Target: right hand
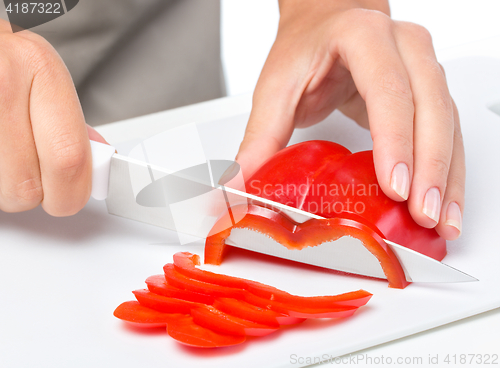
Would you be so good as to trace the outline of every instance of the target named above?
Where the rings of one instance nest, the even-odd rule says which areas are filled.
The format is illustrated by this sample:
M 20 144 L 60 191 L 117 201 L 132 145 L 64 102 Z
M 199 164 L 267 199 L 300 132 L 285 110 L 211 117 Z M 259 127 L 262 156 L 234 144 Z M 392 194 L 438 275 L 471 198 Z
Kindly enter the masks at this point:
M 104 139 L 94 130 L 86 124 L 78 97 L 70 75 L 64 63 L 57 53 L 45 39 L 29 31 L 12 33 L 10 25 L 7 21 L 0 20 L 0 210 L 7 212 L 18 212 L 32 209 L 40 204 L 48 214 L 55 216 L 67 216 L 77 213 L 90 198 L 92 162 L 89 138 L 105 143 Z

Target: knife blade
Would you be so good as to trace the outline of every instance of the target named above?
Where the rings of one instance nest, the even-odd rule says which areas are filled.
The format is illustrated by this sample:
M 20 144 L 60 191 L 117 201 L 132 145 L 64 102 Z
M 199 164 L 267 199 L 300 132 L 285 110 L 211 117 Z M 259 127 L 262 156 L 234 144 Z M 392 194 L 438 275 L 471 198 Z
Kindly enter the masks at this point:
M 173 172 L 148 163 L 115 153 L 115 148 L 91 141 L 93 160 L 93 183 L 92 196 L 97 199 L 106 199 L 108 213 L 176 231 L 179 235 L 181 243 L 206 238 L 214 225 L 221 216 L 229 212 L 230 207 L 237 205 L 246 205 L 250 203 L 274 209 L 298 224 L 311 219 L 323 219 L 323 217 L 289 206 L 253 195 L 237 189 L 220 184 L 221 177 L 235 162 L 227 160 L 209 160 L 205 163 Z M 233 229 L 226 242 L 230 245 L 286 259 L 351 273 L 380 278 L 386 278 L 377 259 L 364 246 L 360 240 L 345 236 L 333 242 L 323 244 L 298 251 L 290 250 L 264 235 L 248 229 Z M 479 281 L 475 278 L 443 263 L 388 240 L 384 239 L 393 251 L 402 265 L 407 281 L 414 282 L 460 282 Z M 244 181 L 239 170 L 230 178 L 236 187 Z M 242 218 L 233 218 L 234 223 Z

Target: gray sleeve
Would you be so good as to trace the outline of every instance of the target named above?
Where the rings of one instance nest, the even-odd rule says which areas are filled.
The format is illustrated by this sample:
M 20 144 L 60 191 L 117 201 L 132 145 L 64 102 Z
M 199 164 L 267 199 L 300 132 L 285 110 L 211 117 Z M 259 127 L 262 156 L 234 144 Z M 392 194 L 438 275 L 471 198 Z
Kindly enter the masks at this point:
M 220 59 L 220 0 L 81 0 L 75 8 L 63 16 L 50 22 L 31 29 L 45 38 L 55 47 L 67 65 L 78 91 L 87 122 L 91 125 L 97 125 L 220 97 L 224 95 L 224 84 Z M 2 18 L 6 19 L 4 8 Z

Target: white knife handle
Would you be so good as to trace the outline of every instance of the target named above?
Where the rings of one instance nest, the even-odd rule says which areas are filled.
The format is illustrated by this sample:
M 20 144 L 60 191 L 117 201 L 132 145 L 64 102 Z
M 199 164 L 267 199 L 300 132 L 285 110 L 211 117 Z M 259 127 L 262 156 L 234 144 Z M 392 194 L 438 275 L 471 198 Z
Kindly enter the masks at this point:
M 109 145 L 90 140 L 92 155 L 92 187 L 91 196 L 98 200 L 103 200 L 107 198 L 108 193 L 109 175 L 111 158 L 115 153 L 115 148 Z

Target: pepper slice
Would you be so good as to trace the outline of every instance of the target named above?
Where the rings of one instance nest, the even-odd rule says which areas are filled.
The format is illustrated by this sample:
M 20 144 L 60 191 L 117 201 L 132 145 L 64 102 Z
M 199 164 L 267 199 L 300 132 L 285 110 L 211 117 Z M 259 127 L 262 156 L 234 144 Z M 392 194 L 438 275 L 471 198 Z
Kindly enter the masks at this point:
M 218 285 L 192 279 L 176 271 L 173 264 L 168 264 L 164 266 L 165 276 L 168 282 L 173 283 L 177 287 L 201 293 L 211 294 L 218 297 L 227 297 L 245 301 L 256 306 L 294 317 L 301 318 L 339 318 L 353 314 L 357 308 L 356 306 L 338 305 L 334 303 L 327 307 L 316 308 L 307 306 L 305 302 L 298 305 L 293 302 L 281 302 L 260 297 L 253 294 L 246 290 L 223 286 Z
M 404 288 L 409 284 L 399 261 L 388 245 L 382 239 L 379 234 L 366 225 L 351 219 L 340 218 L 312 219 L 300 224 L 295 223 L 282 215 L 270 209 L 254 205 L 236 206 L 231 208 L 233 217 L 239 211 L 246 211 L 247 213 L 244 218 L 230 228 L 207 237 L 205 247 L 205 263 L 220 265 L 227 246 L 224 241 L 230 234 L 231 230 L 236 228 L 247 229 L 266 234 L 277 242 L 290 249 L 300 249 L 310 246 L 316 246 L 329 241 L 333 241 L 347 235 L 359 239 L 367 249 L 378 259 L 387 278 L 390 287 L 397 288 Z M 226 214 L 220 221 L 227 222 L 230 215 Z
M 176 313 L 189 314 L 192 309 L 199 307 L 204 307 L 205 304 L 188 301 L 164 296 L 153 293 L 148 290 L 143 289 L 133 291 L 133 293 L 140 304 L 147 307 L 163 313 Z
M 172 266 L 172 264 L 167 264 L 164 268 L 168 276 L 169 282 L 174 283 L 177 287 L 164 283 L 168 279 L 163 275 L 157 275 L 149 277 L 146 281 L 149 290 L 153 293 L 164 296 L 202 303 L 209 305 L 214 305 L 215 297 L 207 294 L 215 292 L 219 296 L 223 296 L 234 301 L 231 310 L 228 308 L 224 311 L 229 314 L 259 323 L 266 323 L 267 320 L 270 324 L 278 322 L 281 325 L 294 324 L 303 321 L 303 319 L 288 316 L 287 314 L 275 312 L 245 303 L 250 307 L 243 306 L 243 301 L 233 298 L 244 298 L 245 294 L 243 290 L 222 287 L 191 279 L 177 272 Z M 271 315 L 280 319 L 272 319 Z M 202 295 L 201 291 L 207 293 Z M 235 303 L 241 303 L 236 306 Z M 285 307 L 280 309 L 284 311 Z M 264 301 L 259 304 L 264 304 Z
M 201 326 L 193 322 L 193 316 L 187 316 L 167 325 L 167 333 L 175 340 L 183 344 L 194 347 L 207 348 L 226 347 L 240 344 L 246 341 L 246 336 L 240 336 L 221 334 Z
M 194 267 L 200 264 L 200 256 L 186 252 L 178 252 L 173 256 L 175 270 L 184 275 L 193 279 L 222 286 L 247 290 L 252 293 L 263 298 L 304 307 L 325 309 L 337 306 L 351 306 L 358 307 L 366 304 L 373 295 L 363 290 L 332 296 L 324 296 L 306 297 L 293 295 L 271 286 L 254 281 L 215 273 Z
M 302 306 L 298 306 L 266 299 L 257 296 L 249 292 L 245 294 L 245 301 L 256 306 L 278 312 L 279 313 L 287 314 L 291 317 L 300 318 L 309 318 L 313 319 L 320 318 L 342 318 L 350 316 L 358 309 L 358 307 L 348 306 L 339 306 L 321 309 L 315 308 L 310 308 Z
M 136 301 L 128 301 L 119 305 L 114 312 L 114 316 L 132 325 L 139 327 L 152 328 L 165 326 L 169 323 L 174 322 L 186 315 L 177 313 L 163 313 L 142 305 Z
M 287 325 L 296 324 L 305 321 L 305 318 L 299 318 L 288 316 L 287 314 L 279 313 L 269 309 L 260 307 L 257 306 L 244 301 L 231 298 L 217 298 L 213 304 L 214 307 L 221 311 L 234 316 L 245 316 L 245 319 L 259 323 L 272 325 L 277 323 L 280 325 Z
M 133 292 L 141 306 L 145 306 L 149 309 L 153 309 L 161 314 L 170 314 L 165 317 L 169 323 L 175 322 L 175 317 L 167 319 L 172 313 L 183 314 L 190 314 L 194 317 L 194 322 L 217 332 L 236 335 L 244 335 L 261 336 L 273 332 L 279 328 L 279 324 L 276 322 L 272 325 L 264 325 L 224 313 L 211 306 L 203 304 L 157 295 L 147 290 L 137 290 Z
M 167 283 L 164 273 L 160 275 L 151 276 L 146 279 L 146 283 L 149 290 L 154 293 L 160 295 L 190 301 L 207 304 L 213 304 L 215 297 L 204 294 L 197 293 L 192 291 L 180 289 L 173 286 Z
M 194 322 L 199 325 L 220 333 L 241 336 L 264 336 L 276 331 L 279 327 L 279 325 L 276 321 L 273 325 L 265 325 L 250 321 L 224 313 L 216 308 L 210 306 L 205 308 L 197 308 L 192 310 L 191 313 Z
M 261 336 L 269 334 L 279 329 L 281 325 L 297 323 L 309 318 L 333 318 L 350 316 L 357 310 L 358 306 L 326 304 L 329 308 L 317 308 L 308 306 L 305 302 L 293 304 L 288 297 L 301 298 L 264 284 L 237 278 L 229 278 L 231 285 L 253 287 L 270 298 L 264 298 L 244 289 L 219 285 L 190 278 L 177 271 L 175 264 L 168 264 L 164 266 L 165 275 L 155 275 L 147 279 L 148 289 L 137 290 L 133 292 L 137 300 L 123 303 L 115 310 L 114 316 L 139 327 L 155 327 L 167 325 L 168 334 L 181 343 L 196 347 L 219 347 L 236 345 L 245 341 L 246 336 Z M 186 253 L 176 255 L 177 263 L 184 263 L 185 268 L 194 269 L 199 257 Z M 274 300 L 276 295 L 285 296 L 286 302 Z M 367 301 L 366 295 L 361 295 L 355 303 Z M 342 302 L 347 301 L 346 293 L 336 300 Z M 225 276 L 208 272 L 201 274 L 205 277 L 212 275 Z M 309 299 L 314 301 L 317 296 Z M 324 299 L 317 299 L 325 303 Z M 175 287 L 168 283 L 173 282 Z M 168 294 L 162 295 L 155 292 Z M 212 302 L 203 303 L 199 301 Z M 321 302 L 316 304 L 322 306 Z
M 205 282 L 199 281 L 188 277 L 178 272 L 175 268 L 173 264 L 167 264 L 163 267 L 165 276 L 168 283 L 178 288 L 216 297 L 229 297 L 238 299 L 242 299 L 244 294 L 244 290 L 236 288 L 227 287 Z

